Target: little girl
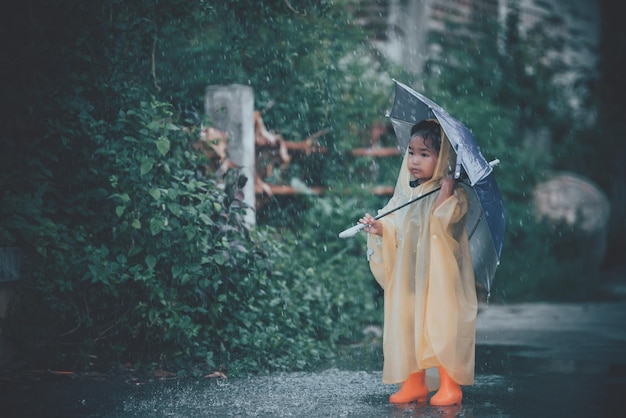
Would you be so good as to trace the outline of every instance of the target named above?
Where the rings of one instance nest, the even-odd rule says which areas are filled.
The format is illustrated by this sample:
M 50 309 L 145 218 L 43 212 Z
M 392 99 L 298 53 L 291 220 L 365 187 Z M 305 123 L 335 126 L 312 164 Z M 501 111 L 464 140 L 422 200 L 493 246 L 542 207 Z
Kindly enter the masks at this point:
M 400 391 L 390 396 L 390 403 L 425 402 L 430 392 L 425 382 L 425 369 L 437 367 L 440 379 L 439 391 L 429 400 L 431 405 L 442 406 L 460 404 L 462 399 L 461 385 L 472 385 L 474 380 L 475 324 L 477 313 L 477 301 L 473 270 L 465 224 L 469 201 L 465 189 L 457 184 L 449 173 L 457 158 L 437 120 L 428 119 L 414 125 L 393 196 L 388 203 L 379 213 L 385 212 L 439 187 L 439 191 L 378 220 L 368 214 L 359 220 L 368 232 L 368 250 L 371 272 L 384 291 L 383 383 L 390 384 L 402 383 Z

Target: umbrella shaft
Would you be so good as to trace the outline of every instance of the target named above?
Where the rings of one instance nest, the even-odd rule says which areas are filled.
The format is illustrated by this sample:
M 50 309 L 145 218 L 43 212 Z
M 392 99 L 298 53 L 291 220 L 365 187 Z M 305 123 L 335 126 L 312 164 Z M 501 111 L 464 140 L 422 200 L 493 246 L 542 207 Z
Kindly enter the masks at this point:
M 437 187 L 439 188 L 434 189 L 427 193 L 411 200 L 391 210 L 384 213 L 380 214 L 373 219 L 377 220 L 394 212 L 402 208 L 434 193 L 440 190 L 441 187 Z

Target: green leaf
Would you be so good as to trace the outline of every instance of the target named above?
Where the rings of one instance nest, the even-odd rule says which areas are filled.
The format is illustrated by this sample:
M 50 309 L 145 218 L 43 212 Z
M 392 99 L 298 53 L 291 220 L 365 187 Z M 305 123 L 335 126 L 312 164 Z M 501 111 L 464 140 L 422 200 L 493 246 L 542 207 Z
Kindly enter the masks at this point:
M 149 194 L 156 200 L 160 200 L 161 196 L 161 193 L 159 189 L 154 188 L 149 191 Z
M 151 171 L 155 162 L 151 159 L 144 159 L 141 161 L 140 168 L 140 175 L 144 175 Z
M 134 219 L 132 222 L 131 226 L 135 229 L 141 229 L 141 223 L 139 219 Z
M 154 269 L 157 263 L 157 259 L 152 255 L 147 255 L 145 258 L 145 262 L 149 269 Z
M 156 144 L 158 150 L 162 156 L 164 156 L 169 152 L 170 148 L 170 141 L 165 137 L 160 137 Z
M 206 214 L 202 213 L 198 217 L 200 221 L 201 221 L 206 225 L 213 225 L 213 222 Z
M 170 188 L 171 189 L 167 189 L 167 196 L 171 199 L 176 199 L 178 195 L 178 191 L 176 189 Z M 179 181 L 178 178 L 177 181 Z M 174 175 L 173 177 L 175 178 Z
M 125 207 L 123 206 L 116 206 L 115 211 L 117 216 L 120 217 L 122 216 L 125 210 Z
M 182 266 L 177 265 L 173 265 L 171 268 L 172 276 L 173 278 L 177 278 L 179 276 L 183 273 L 184 269 Z
M 109 196 L 110 199 L 116 199 L 116 198 L 120 199 L 122 203 L 127 203 L 130 201 L 130 197 L 127 193 L 123 193 L 119 194 L 120 193 L 116 193 Z
M 164 223 L 161 219 L 157 218 L 151 218 L 150 221 L 150 229 L 151 233 L 153 236 L 157 235 L 162 231 L 164 227 Z
M 180 205 L 177 203 L 173 202 L 169 202 L 167 205 L 168 210 L 174 215 L 177 216 L 179 216 L 181 212 Z

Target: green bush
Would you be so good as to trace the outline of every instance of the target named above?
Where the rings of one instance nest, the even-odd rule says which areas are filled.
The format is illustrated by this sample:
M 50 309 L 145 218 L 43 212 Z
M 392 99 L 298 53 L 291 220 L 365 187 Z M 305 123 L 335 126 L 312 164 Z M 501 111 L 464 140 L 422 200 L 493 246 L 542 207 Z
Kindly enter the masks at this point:
M 122 360 L 180 368 L 227 368 L 233 372 L 306 368 L 332 356 L 335 344 L 355 338 L 355 325 L 366 323 L 365 313 L 374 309 L 371 278 L 364 269 L 365 263 L 355 266 L 353 259 L 343 260 L 340 252 L 361 252 L 352 242 L 340 249 L 336 238 L 337 222 L 315 234 L 279 235 L 271 227 L 249 230 L 243 225 L 241 201 L 218 188 L 214 180 L 203 178 L 199 173 L 200 156 L 191 151 L 189 136 L 173 122 L 170 106 L 153 100 L 119 113 L 111 129 L 95 136 L 93 159 L 98 161 L 98 177 L 108 180 L 90 200 L 94 212 L 79 223 L 72 217 L 48 222 L 49 230 L 42 231 L 39 212 L 29 219 L 15 216 L 7 225 L 25 236 L 38 234 L 33 261 L 38 267 L 25 280 L 23 306 L 38 306 L 37 310 L 20 310 L 9 335 L 29 347 L 45 348 L 47 362 L 68 357 L 86 367 L 95 354 L 101 361 Z M 329 222 L 342 207 L 323 206 L 324 199 L 315 203 L 321 221 Z M 328 251 L 327 259 L 317 257 L 324 245 Z
M 356 73 L 350 83 L 345 78 L 346 68 L 362 71 L 367 67 L 357 61 L 340 63 L 340 58 L 364 47 L 352 25 L 334 26 L 344 10 L 324 2 L 300 3 L 307 13 L 297 14 L 284 3 L 261 5 L 257 2 L 192 3 L 175 0 L 160 2 L 156 9 L 152 1 L 80 3 L 62 0 L 54 3 L 35 1 L 15 12 L 15 24 L 7 28 L 16 41 L 6 68 L 11 79 L 2 96 L 7 111 L 0 116 L 7 140 L 2 142 L 0 188 L 0 235 L 4 243 L 21 247 L 27 258 L 11 315 L 3 323 L 3 334 L 12 338 L 26 359 L 47 366 L 92 368 L 123 360 L 148 367 L 168 367 L 198 373 L 208 369 L 227 369 L 232 374 L 262 370 L 303 369 L 334 356 L 336 344 L 358 338 L 359 325 L 370 322 L 375 304 L 365 264 L 329 256 L 337 252 L 336 231 L 311 234 L 309 224 L 301 235 L 265 225 L 249 230 L 242 223 L 243 206 L 238 199 L 242 178 L 227 178 L 225 188 L 202 172 L 205 161 L 192 148 L 200 118 L 187 110 L 199 104 L 206 84 L 251 83 L 259 106 L 267 105 L 266 122 L 284 126 L 284 134 L 313 133 L 328 126 L 338 138 L 366 126 L 381 93 L 371 93 Z M 320 173 L 317 167 L 304 163 L 298 172 L 307 181 Z M 333 143 L 330 136 L 325 144 L 334 150 L 346 148 L 346 140 Z M 267 19 L 248 19 L 258 7 Z M 351 122 L 335 109 L 351 108 Z M 284 47 L 269 51 L 266 42 L 280 42 Z M 326 245 L 329 260 L 317 256 Z M 333 37 L 333 31 L 351 38 Z

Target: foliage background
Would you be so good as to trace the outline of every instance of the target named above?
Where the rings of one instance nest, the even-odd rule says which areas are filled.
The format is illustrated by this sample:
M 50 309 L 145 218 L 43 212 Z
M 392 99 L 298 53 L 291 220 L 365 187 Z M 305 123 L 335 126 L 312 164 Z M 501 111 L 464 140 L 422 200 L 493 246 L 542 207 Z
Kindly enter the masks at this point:
M 558 75 L 559 67 L 541 66 L 541 51 L 519 37 L 512 14 L 504 50 L 496 47 L 488 35 L 470 44 L 439 40 L 463 67 L 433 60 L 420 80 L 385 62 L 368 43 L 368 33 L 351 17 L 355 2 L 300 1 L 292 2 L 147 0 L 87 2 L 34 0 L 17 5 L 13 13 L 3 15 L 2 100 L 0 155 L 0 246 L 20 246 L 26 259 L 11 316 L 3 320 L 3 334 L 10 337 L 30 362 L 96 369 L 114 362 L 130 362 L 150 368 L 167 367 L 195 375 L 220 368 L 232 374 L 271 370 L 311 368 L 334 357 L 338 345 L 361 339 L 364 326 L 381 323 L 381 299 L 364 258 L 364 237 L 338 241 L 335 235 L 364 213 L 381 207 L 385 200 L 368 193 L 372 182 L 395 180 L 398 161 L 379 162 L 350 158 L 349 149 L 363 145 L 369 126 L 382 118 L 392 101 L 392 77 L 424 88 L 424 92 L 474 129 L 488 159 L 501 158 L 508 168 L 496 174 L 509 212 L 503 262 L 496 279 L 495 301 L 583 298 L 596 290 L 589 277 L 599 272 L 575 251 L 563 251 L 569 231 L 536 223 L 527 205 L 532 187 L 551 168 L 567 168 L 597 148 L 582 140 L 597 128 L 577 126 L 561 96 L 547 81 Z M 328 127 L 332 132 L 321 139 L 331 153 L 295 164 L 296 174 L 306 182 L 325 185 L 325 197 L 274 201 L 260 217 L 259 227 L 249 231 L 242 223 L 237 178 L 227 178 L 225 189 L 203 171 L 203 158 L 192 150 L 203 118 L 203 96 L 206 85 L 250 84 L 267 125 L 294 141 Z M 546 127 L 571 153 L 533 153 L 527 142 L 518 139 Z M 603 107 L 602 77 L 581 73 L 591 106 Z M 615 187 L 610 167 L 590 161 L 583 171 L 608 190 Z M 620 150 L 611 114 L 606 114 L 599 137 Z M 624 224 L 615 218 L 611 248 L 623 240 Z M 540 44 L 551 39 L 539 30 L 533 39 Z M 533 72 L 526 72 L 529 62 L 538 63 Z M 565 282 L 573 292 L 562 294 Z

